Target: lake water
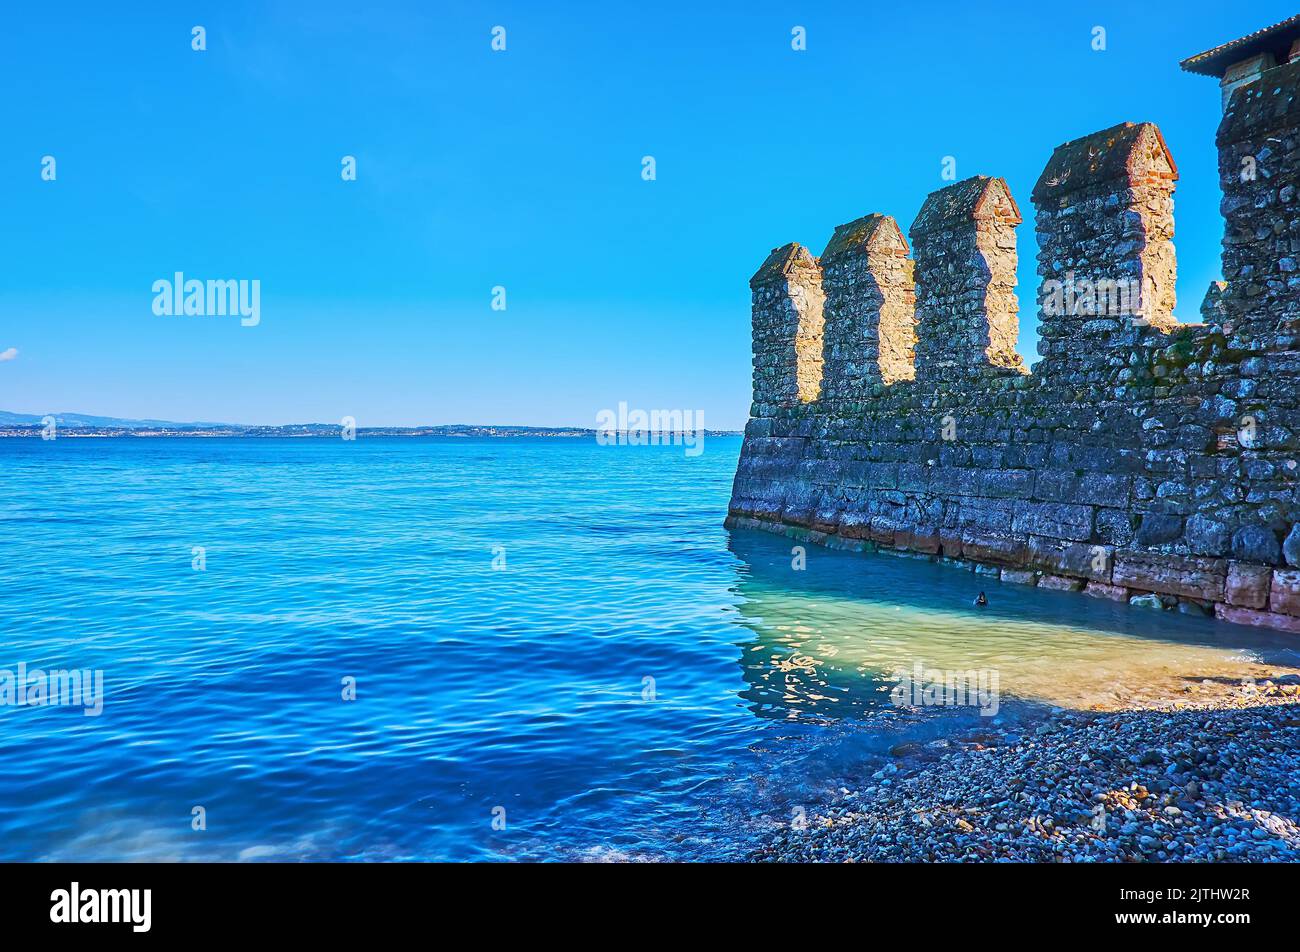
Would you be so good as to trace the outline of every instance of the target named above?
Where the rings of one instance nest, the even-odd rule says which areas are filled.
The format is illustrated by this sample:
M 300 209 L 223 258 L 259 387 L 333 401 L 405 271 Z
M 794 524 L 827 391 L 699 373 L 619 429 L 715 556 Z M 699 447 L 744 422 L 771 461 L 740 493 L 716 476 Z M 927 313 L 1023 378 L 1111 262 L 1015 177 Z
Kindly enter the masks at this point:
M 899 709 L 889 696 L 899 669 L 989 670 L 999 675 L 1000 721 L 1032 720 L 1043 704 L 1115 707 L 1159 693 L 1194 697 L 1202 685 L 1292 669 L 1300 639 L 1062 593 L 1015 587 L 930 562 L 806 546 L 806 567 L 796 571 L 792 539 L 722 528 L 740 438 L 711 438 L 696 458 L 677 447 L 602 447 L 584 440 L 61 439 L 0 440 L 0 669 L 102 669 L 105 701 L 97 718 L 74 706 L 0 706 L 4 793 L 0 800 L 0 859 L 131 860 L 741 859 L 765 828 L 907 740 L 927 740 L 982 719 L 976 707 Z M 978 589 L 990 593 L 987 609 L 970 605 Z

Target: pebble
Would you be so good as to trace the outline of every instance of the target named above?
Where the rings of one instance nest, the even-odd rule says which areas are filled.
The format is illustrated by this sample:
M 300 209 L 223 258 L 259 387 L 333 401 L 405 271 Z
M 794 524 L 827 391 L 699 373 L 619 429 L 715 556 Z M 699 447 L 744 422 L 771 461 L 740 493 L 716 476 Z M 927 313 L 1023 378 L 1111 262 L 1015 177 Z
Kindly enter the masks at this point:
M 797 830 L 784 820 L 772 823 L 752 858 L 767 861 L 956 861 L 960 862 L 1233 861 L 1300 862 L 1300 701 L 1279 690 L 1247 702 L 1230 698 L 1211 700 L 1207 706 L 1104 712 L 1051 712 L 1025 737 L 1023 727 L 984 725 L 965 736 L 957 732 L 946 743 L 899 744 L 888 763 L 865 772 L 875 783 L 848 776 L 825 789 L 838 794 L 834 803 L 808 806 L 808 827 Z

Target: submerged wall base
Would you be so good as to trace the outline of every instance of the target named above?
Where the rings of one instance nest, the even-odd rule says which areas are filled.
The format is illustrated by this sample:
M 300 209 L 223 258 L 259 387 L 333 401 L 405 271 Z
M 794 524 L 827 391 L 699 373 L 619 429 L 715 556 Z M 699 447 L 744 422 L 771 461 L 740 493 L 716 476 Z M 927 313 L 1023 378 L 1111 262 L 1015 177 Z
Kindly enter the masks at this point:
M 1130 565 L 1120 577 L 1126 584 L 1104 582 L 1060 568 L 1051 573 L 1026 564 L 1010 565 L 913 548 L 906 545 L 845 536 L 804 526 L 732 514 L 726 518 L 725 528 L 763 531 L 840 550 L 888 554 L 924 559 L 1006 582 L 1060 591 L 1071 591 L 1151 609 L 1156 607 L 1194 615 L 1213 616 L 1230 623 L 1300 632 L 1300 616 L 1267 610 L 1270 604 L 1283 604 L 1293 610 L 1300 607 L 1300 570 L 1275 570 L 1271 566 L 1225 560 L 1200 560 L 1189 574 L 1185 558 L 1138 551 L 1117 553 L 1117 563 Z M 1186 594 L 1193 589 L 1199 595 L 1219 595 L 1207 598 Z

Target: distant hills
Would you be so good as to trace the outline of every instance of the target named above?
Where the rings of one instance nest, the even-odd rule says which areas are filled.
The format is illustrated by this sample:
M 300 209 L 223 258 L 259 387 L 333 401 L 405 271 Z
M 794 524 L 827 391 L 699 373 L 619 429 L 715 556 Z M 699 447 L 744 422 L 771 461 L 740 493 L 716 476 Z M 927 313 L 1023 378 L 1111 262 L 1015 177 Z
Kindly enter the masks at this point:
M 144 428 L 203 429 L 227 427 L 231 425 L 205 422 L 181 423 L 158 420 L 139 420 L 109 417 L 75 413 L 54 413 L 49 415 L 54 417 L 59 427 L 105 427 L 131 429 Z M 22 414 L 0 410 L 0 426 L 41 426 L 46 415 Z
M 117 418 L 86 414 L 52 413 L 59 431 L 68 431 L 67 435 L 92 436 L 184 436 L 207 437 L 236 436 L 263 437 L 338 437 L 341 424 L 310 423 L 275 426 Z M 367 436 L 540 437 L 595 437 L 595 428 L 449 424 L 414 427 L 355 427 L 358 434 Z M 0 410 L 0 436 L 30 436 L 44 427 L 45 414 L 21 414 Z M 733 435 L 733 431 L 705 430 L 707 436 Z

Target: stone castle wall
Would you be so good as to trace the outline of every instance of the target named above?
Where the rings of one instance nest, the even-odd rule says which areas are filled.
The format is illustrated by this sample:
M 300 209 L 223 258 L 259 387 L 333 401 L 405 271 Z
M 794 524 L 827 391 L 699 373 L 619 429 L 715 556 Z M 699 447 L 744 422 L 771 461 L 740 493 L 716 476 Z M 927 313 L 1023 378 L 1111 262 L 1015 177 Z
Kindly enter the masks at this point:
M 1039 249 L 1040 361 L 1030 374 L 1016 353 L 1016 203 L 1002 179 L 972 177 L 931 194 L 910 230 L 911 250 L 893 218 L 873 214 L 839 227 L 820 260 L 796 244 L 775 250 L 753 279 L 754 403 L 733 488 L 728 525 L 763 528 L 850 546 L 897 549 L 949 560 L 1012 581 L 1148 603 L 1300 632 L 1300 472 L 1300 134 L 1299 63 L 1235 91 L 1219 131 L 1225 282 L 1212 285 L 1197 325 L 1174 321 L 1173 192 L 1177 169 L 1155 125 L 1125 123 L 1057 147 L 1032 193 Z

